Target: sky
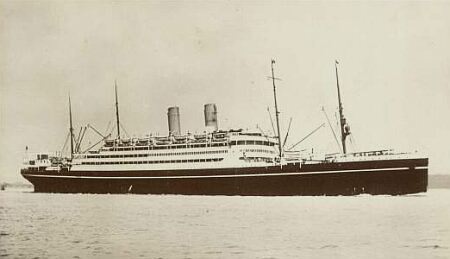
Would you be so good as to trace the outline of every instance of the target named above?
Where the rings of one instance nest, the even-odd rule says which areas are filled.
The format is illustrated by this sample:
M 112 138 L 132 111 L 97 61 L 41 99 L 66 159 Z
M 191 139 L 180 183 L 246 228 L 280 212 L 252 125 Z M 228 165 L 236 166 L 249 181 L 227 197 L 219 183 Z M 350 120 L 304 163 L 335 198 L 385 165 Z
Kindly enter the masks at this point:
M 180 106 L 182 131 L 199 132 L 204 131 L 203 104 L 217 103 L 219 128 L 259 128 L 268 133 L 272 131 L 267 106 L 274 115 L 270 63 L 275 58 L 275 75 L 281 79 L 277 84 L 282 136 L 286 134 L 290 117 L 292 121 L 288 139 L 288 146 L 296 142 L 327 120 L 320 109 L 325 108 L 332 124 L 336 127 L 337 95 L 334 62 L 339 59 L 339 76 L 345 115 L 352 130 L 352 141 L 349 145 L 350 152 L 394 148 L 400 151 L 418 151 L 430 158 L 430 174 L 450 174 L 450 50 L 450 2 L 385 2 L 351 2 L 321 1 L 315 2 L 243 1 L 172 1 L 168 2 L 146 1 L 0 1 L 0 166 L 0 181 L 24 181 L 19 173 L 26 146 L 33 152 L 62 150 L 68 131 L 68 97 L 70 92 L 76 135 L 81 127 L 90 123 L 104 134 L 114 119 L 114 81 L 118 86 L 121 123 L 130 136 L 167 133 L 167 107 Z M 336 153 L 339 149 L 328 126 L 321 128 L 298 147 Z M 84 147 L 99 140 L 99 136 L 90 131 L 86 134 Z

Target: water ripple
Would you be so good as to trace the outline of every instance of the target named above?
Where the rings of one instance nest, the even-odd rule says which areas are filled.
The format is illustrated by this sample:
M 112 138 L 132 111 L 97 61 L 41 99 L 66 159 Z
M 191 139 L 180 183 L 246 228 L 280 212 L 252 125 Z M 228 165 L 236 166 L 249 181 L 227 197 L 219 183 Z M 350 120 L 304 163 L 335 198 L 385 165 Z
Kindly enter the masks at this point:
M 364 196 L 352 197 L 234 197 L 220 196 L 214 197 L 167 195 L 115 195 L 49 194 L 10 192 L 0 192 L 0 257 L 42 258 L 206 258 L 347 258 L 348 253 L 357 258 L 447 258 L 450 241 L 450 227 L 448 223 L 450 212 L 450 190 L 439 190 L 415 196 L 383 197 Z M 382 251 L 382 256 L 372 251 Z

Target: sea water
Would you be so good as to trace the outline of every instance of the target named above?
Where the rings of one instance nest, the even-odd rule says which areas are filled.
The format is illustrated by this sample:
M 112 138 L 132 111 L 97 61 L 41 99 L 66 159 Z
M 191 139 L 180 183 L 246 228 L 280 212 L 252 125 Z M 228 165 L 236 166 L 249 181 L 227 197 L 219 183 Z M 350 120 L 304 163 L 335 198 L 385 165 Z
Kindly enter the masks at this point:
M 35 193 L 26 190 L 9 190 L 0 192 L 0 256 L 6 258 L 200 258 L 450 258 L 450 189 L 431 189 L 426 193 L 402 196 L 377 196 L 363 195 L 351 197 L 251 197 L 156 195 L 104 195 L 82 194 L 51 194 Z

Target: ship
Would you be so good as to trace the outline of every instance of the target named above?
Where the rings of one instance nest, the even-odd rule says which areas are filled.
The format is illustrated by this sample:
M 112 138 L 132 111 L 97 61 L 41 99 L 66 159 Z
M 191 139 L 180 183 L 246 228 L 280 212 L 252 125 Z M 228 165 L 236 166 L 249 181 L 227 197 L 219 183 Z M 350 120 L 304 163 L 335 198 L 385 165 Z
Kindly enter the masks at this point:
M 339 82 L 337 61 L 335 62 L 340 132 L 340 152 L 326 155 L 317 155 L 286 148 L 281 137 L 274 68 L 275 61 L 271 60 L 271 82 L 272 80 L 276 125 L 273 134 L 268 134 L 263 131 L 236 129 L 223 130 L 218 127 L 218 110 L 215 104 L 204 104 L 205 131 L 199 134 L 183 133 L 180 126 L 180 109 L 176 106 L 168 108 L 168 133 L 164 135 L 150 135 L 140 138 L 124 138 L 120 132 L 120 126 L 117 83 L 115 87 L 116 136 L 104 135 L 91 126 L 101 137 L 97 147 L 82 151 L 80 145 L 87 127 L 76 137 L 74 133 L 70 99 L 69 95 L 69 118 L 70 156 L 63 156 L 62 152 L 27 155 L 20 174 L 34 185 L 34 192 L 63 193 L 90 193 L 208 195 L 270 196 L 344 196 L 365 194 L 378 195 L 401 195 L 426 192 L 428 183 L 428 158 L 417 152 L 397 152 L 391 149 L 359 152 L 347 152 L 346 141 L 351 132 L 343 112 Z

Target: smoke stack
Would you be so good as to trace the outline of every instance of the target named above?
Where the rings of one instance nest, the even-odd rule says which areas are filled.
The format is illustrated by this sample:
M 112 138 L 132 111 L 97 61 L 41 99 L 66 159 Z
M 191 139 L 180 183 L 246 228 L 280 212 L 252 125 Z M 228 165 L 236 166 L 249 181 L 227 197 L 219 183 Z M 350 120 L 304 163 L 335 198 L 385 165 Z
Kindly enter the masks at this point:
M 181 134 L 180 119 L 179 108 L 177 107 L 169 107 L 168 110 L 168 114 L 167 112 L 168 117 L 169 135 L 179 135 Z
M 205 127 L 206 125 L 207 131 L 216 131 L 218 130 L 217 113 L 217 108 L 215 104 L 205 104 L 204 107 Z

